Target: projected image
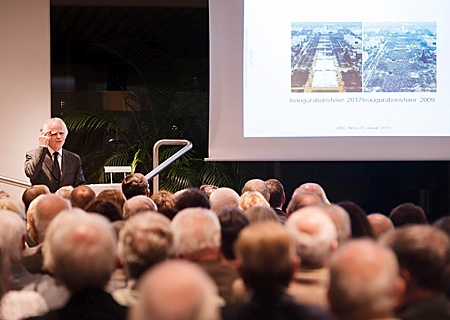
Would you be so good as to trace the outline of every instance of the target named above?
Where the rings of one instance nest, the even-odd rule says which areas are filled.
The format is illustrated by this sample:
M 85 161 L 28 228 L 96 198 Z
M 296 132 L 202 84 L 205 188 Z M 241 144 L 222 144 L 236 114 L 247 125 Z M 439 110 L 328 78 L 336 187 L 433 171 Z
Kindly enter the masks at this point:
M 301 93 L 304 92 L 362 92 L 361 70 L 362 64 L 362 23 L 339 23 L 322 23 L 316 22 L 312 23 L 294 22 L 291 25 L 291 92 Z
M 364 23 L 363 39 L 363 92 L 436 92 L 436 23 L 423 23 L 416 22 L 412 23 Z

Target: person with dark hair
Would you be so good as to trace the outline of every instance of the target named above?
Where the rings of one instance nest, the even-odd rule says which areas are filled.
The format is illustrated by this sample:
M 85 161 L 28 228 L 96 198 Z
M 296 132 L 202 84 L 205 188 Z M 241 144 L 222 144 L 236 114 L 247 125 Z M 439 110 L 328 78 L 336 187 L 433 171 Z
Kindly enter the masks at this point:
M 72 203 L 72 207 L 76 208 L 80 208 L 84 210 L 90 202 L 96 200 L 96 194 L 94 190 L 90 187 L 85 185 L 81 185 L 83 186 L 78 186 L 74 188 L 71 193 L 69 199 Z
M 352 238 L 358 238 L 367 237 L 375 239 L 374 231 L 367 217 L 367 215 L 364 209 L 354 202 L 350 201 L 341 201 L 336 204 L 340 206 L 345 209 L 348 213 L 350 217 L 351 224 Z
M 235 252 L 238 262 L 238 270 L 246 286 L 252 293 L 247 303 L 227 305 L 222 309 L 222 320 L 267 319 L 301 319 L 305 320 L 316 319 L 333 319 L 330 313 L 324 308 L 296 303 L 292 297 L 287 293 L 287 289 L 292 279 L 295 268 L 300 263 L 295 251 L 295 246 L 285 228 L 278 222 L 270 221 L 247 226 L 240 233 L 235 245 Z
M 122 215 L 123 210 L 123 206 L 126 201 L 126 199 L 124 195 L 121 190 L 113 189 L 104 189 L 97 194 L 97 200 L 108 200 L 114 202 L 119 208 Z
M 198 188 L 188 188 L 178 195 L 175 200 L 175 206 L 176 210 L 180 211 L 186 208 L 195 207 L 199 207 L 203 208 L 210 209 L 210 202 L 208 198 L 205 193 Z
M 27 188 L 25 190 L 22 195 L 22 200 L 25 206 L 25 210 L 28 211 L 29 206 L 32 201 L 37 197 L 42 194 L 49 194 L 50 192 L 49 188 L 45 185 L 35 185 Z
M 424 211 L 421 207 L 410 202 L 406 202 L 408 203 L 403 203 L 392 209 L 389 215 L 389 217 L 393 223 L 396 228 L 404 225 L 415 224 L 428 224 L 428 220 Z
M 249 220 L 246 214 L 239 208 L 225 207 L 220 211 L 218 215 L 219 221 L 221 225 L 221 253 L 226 262 L 235 263 L 234 245 L 237 238 L 241 230 L 245 227 L 250 224 Z
M 286 214 L 283 210 L 283 205 L 284 205 L 286 201 L 286 197 L 283 184 L 278 180 L 276 179 L 270 179 L 265 181 L 269 189 L 270 196 L 269 203 L 281 220 L 286 220 Z
M 99 200 L 97 199 L 88 204 L 85 210 L 86 212 L 91 213 L 96 213 L 101 215 L 105 217 L 111 222 L 122 220 L 123 220 L 122 212 L 116 203 L 112 201 L 108 200 Z
M 447 234 L 437 228 L 427 225 L 416 224 L 414 225 L 403 226 L 383 235 L 379 240 L 380 243 L 391 248 L 396 254 L 400 267 L 400 272 L 406 283 L 406 290 L 402 300 L 403 302 L 396 312 L 396 316 L 402 320 L 443 319 L 450 319 L 450 301 L 446 296 L 444 292 L 444 281 L 450 260 L 450 240 Z
M 126 176 L 122 182 L 121 187 L 122 191 L 124 195 L 127 200 L 135 196 L 139 195 L 150 196 L 149 185 L 147 180 L 143 174 L 139 173 L 134 173 Z
M 27 152 L 24 168 L 26 176 L 29 178 L 32 185 L 43 184 L 47 186 L 52 193 L 63 186 L 70 185 L 75 187 L 86 183 L 82 167 L 81 158 L 76 154 L 62 148 L 68 135 L 67 126 L 61 118 L 51 118 L 46 121 L 39 136 L 39 147 Z

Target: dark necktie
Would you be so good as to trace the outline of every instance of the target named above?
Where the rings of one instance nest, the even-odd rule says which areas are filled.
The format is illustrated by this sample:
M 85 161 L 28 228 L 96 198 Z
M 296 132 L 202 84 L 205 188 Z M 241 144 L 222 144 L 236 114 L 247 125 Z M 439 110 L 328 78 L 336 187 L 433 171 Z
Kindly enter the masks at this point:
M 58 158 L 59 153 L 58 152 L 54 152 L 53 155 L 54 159 L 55 174 L 58 182 L 59 184 L 60 176 L 60 172 L 61 174 Z

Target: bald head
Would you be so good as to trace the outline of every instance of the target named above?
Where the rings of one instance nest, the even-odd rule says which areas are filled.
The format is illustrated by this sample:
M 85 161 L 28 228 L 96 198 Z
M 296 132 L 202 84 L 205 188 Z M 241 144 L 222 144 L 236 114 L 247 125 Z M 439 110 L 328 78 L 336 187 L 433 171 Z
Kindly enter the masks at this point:
M 366 239 L 350 241 L 341 246 L 333 256 L 330 263 L 330 276 L 329 299 L 332 311 L 337 315 L 338 319 L 377 319 L 393 317 L 394 310 L 404 289 L 404 283 L 399 275 L 399 267 L 394 253 L 390 250 L 377 244 L 371 240 Z
M 238 193 L 234 190 L 226 187 L 222 187 L 217 189 L 211 194 L 209 198 L 211 207 L 211 210 L 218 214 L 220 213 L 222 209 L 226 207 L 235 208 L 239 208 L 240 197 Z
M 185 261 L 178 260 L 164 262 L 150 270 L 143 278 L 139 288 L 140 292 L 138 303 L 131 311 L 130 315 L 132 320 L 144 320 L 148 319 L 157 320 L 214 320 L 219 319 L 219 308 L 223 301 L 217 294 L 217 287 L 211 278 L 198 266 Z
M 71 204 L 69 200 L 55 194 L 45 194 L 38 197 L 36 205 L 34 215 L 30 216 L 30 227 L 34 229 L 35 234 L 37 243 L 42 243 L 44 239 L 48 226 L 50 223 L 61 211 L 71 209 Z
M 330 204 L 330 203 L 323 188 L 319 184 L 311 182 L 309 182 L 301 185 L 294 191 L 294 195 L 298 192 L 308 192 L 313 193 L 319 196 L 325 204 Z
M 149 197 L 142 195 L 138 195 L 129 199 L 124 203 L 123 208 L 123 217 L 125 220 L 130 218 L 130 217 L 142 212 L 151 211 L 157 211 L 157 207 L 153 200 L 152 201 Z
M 366 216 L 369 222 L 373 229 L 376 240 L 377 239 L 383 234 L 390 231 L 394 230 L 394 226 L 391 220 L 391 219 L 384 215 L 379 213 L 373 213 Z
M 302 268 L 312 269 L 321 268 L 327 265 L 330 256 L 337 246 L 337 233 L 335 225 L 331 219 L 321 207 L 309 206 L 298 210 L 292 214 L 286 222 L 285 228 L 295 241 L 297 255 L 301 258 Z
M 287 216 L 289 217 L 289 215 L 298 210 L 304 207 L 311 206 L 319 206 L 325 204 L 322 200 L 317 194 L 309 192 L 303 191 L 299 192 L 296 192 L 292 197 L 287 206 L 286 211 Z

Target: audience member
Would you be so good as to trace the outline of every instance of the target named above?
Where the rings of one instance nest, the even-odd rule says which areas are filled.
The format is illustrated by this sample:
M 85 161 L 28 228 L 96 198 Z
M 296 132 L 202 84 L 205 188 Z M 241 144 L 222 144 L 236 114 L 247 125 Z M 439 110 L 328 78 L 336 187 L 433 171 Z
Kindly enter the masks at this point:
M 331 219 L 321 207 L 311 206 L 307 206 L 291 214 L 286 223 L 286 230 L 294 241 L 297 255 L 299 256 L 301 262 L 300 267 L 295 271 L 294 278 L 289 287 L 289 292 L 297 302 L 316 305 L 328 308 L 327 294 L 329 277 L 329 260 L 331 255 L 338 246 L 337 233 L 335 225 Z
M 163 214 L 171 220 L 172 220 L 176 213 L 177 213 L 177 209 L 175 209 L 175 195 L 172 193 L 168 191 L 164 190 L 159 190 L 159 191 L 153 194 L 152 194 L 150 198 L 154 201 L 157 207 L 159 212 Z
M 126 201 L 123 207 L 123 216 L 124 220 L 126 220 L 130 218 L 130 217 L 142 212 L 151 211 L 157 211 L 157 207 L 155 203 L 149 197 L 142 195 L 138 195 L 131 198 Z
M 218 214 L 220 213 L 222 209 L 226 207 L 233 208 L 239 208 L 240 197 L 238 193 L 234 190 L 230 188 L 225 187 L 221 187 L 214 191 L 210 196 L 209 201 L 210 199 L 211 210 Z
M 28 216 L 27 224 L 29 232 L 28 232 L 31 239 L 37 245 L 33 247 L 25 249 L 22 263 L 30 273 L 47 273 L 43 268 L 43 263 L 42 246 L 49 224 L 61 211 L 71 209 L 71 205 L 70 201 L 56 194 L 45 194 L 39 196 L 32 202 L 33 206 L 35 205 L 34 211 Z
M 86 183 L 82 168 L 81 158 L 76 154 L 62 148 L 68 133 L 66 125 L 62 119 L 58 118 L 51 118 L 46 121 L 39 136 L 39 147 L 26 153 L 26 158 L 24 168 L 26 176 L 29 177 L 32 185 L 43 184 L 47 186 L 52 193 L 59 189 L 60 187 L 68 185 L 76 186 L 81 185 Z
M 279 219 L 279 218 L 275 211 L 272 207 L 256 205 L 247 209 L 245 212 L 251 224 L 271 220 L 269 221 L 284 222 Z
M 392 209 L 389 215 L 389 217 L 393 223 L 396 228 L 402 226 L 412 224 L 428 224 L 428 220 L 423 209 L 419 206 L 409 202 L 407 203 L 403 203 Z
M 10 276 L 10 265 L 9 258 L 2 248 L 0 246 L 0 319 L 11 320 L 18 320 L 37 315 L 45 314 L 48 310 L 48 307 L 46 301 L 38 292 L 26 290 L 10 290 L 9 278 Z
M 239 208 L 244 211 L 254 206 L 263 206 L 270 207 L 270 206 L 268 202 L 260 192 L 256 191 L 247 191 L 243 193 L 242 193 L 240 197 L 240 199 Z
M 395 254 L 389 249 L 383 247 L 368 239 L 349 241 L 339 248 L 332 258 L 330 264 L 330 283 L 328 295 L 332 311 L 339 320 L 384 319 L 395 319 L 394 314 L 395 307 L 399 304 L 405 289 L 405 283 L 399 274 L 399 268 Z M 430 319 L 426 317 L 422 319 Z
M 414 224 L 416 225 L 404 226 L 396 229 L 391 232 L 385 234 L 379 239 L 380 243 L 393 249 L 397 257 L 400 267 L 400 272 L 406 283 L 406 290 L 403 298 L 403 302 L 396 312 L 396 316 L 402 320 L 437 319 L 450 319 L 450 302 L 444 292 L 444 279 L 450 260 L 450 240 L 447 234 L 436 228 L 428 225 Z
M 375 238 L 374 232 L 371 225 L 368 220 L 366 212 L 360 206 L 354 202 L 350 201 L 342 201 L 337 203 L 337 204 L 345 209 L 348 213 L 350 217 L 351 223 L 352 238 L 360 238 L 364 237 Z
M 44 252 L 45 258 L 45 266 L 60 280 L 64 283 L 73 295 L 64 307 L 51 311 L 45 315 L 31 319 L 126 319 L 127 309 L 117 304 L 109 294 L 103 291 L 115 267 L 117 257 L 115 244 L 116 240 L 110 224 L 107 219 L 99 215 L 87 214 L 82 209 L 75 209 L 62 212 L 50 224 L 46 239 L 47 248 Z
M 187 188 L 180 194 L 176 197 L 175 202 L 175 207 L 178 212 L 186 208 L 195 207 L 199 207 L 203 208 L 210 209 L 210 202 L 208 198 L 204 192 L 197 188 Z
M 38 196 L 42 194 L 49 194 L 50 192 L 49 188 L 45 185 L 36 185 L 26 188 L 22 195 L 22 202 L 24 203 L 25 207 L 25 211 L 28 211 L 29 206 L 32 201 Z
M 377 239 L 383 234 L 390 231 L 394 230 L 394 226 L 390 218 L 380 213 L 372 213 L 368 215 L 367 216 L 368 220 L 374 232 L 375 239 Z
M 98 193 L 96 199 L 99 200 L 108 200 L 113 202 L 117 205 L 120 210 L 121 214 L 123 214 L 123 208 L 124 204 L 126 201 L 126 199 L 124 195 L 121 190 L 113 189 L 104 189 Z
M 433 226 L 439 229 L 445 233 L 450 237 L 450 216 L 446 216 L 436 220 L 433 224 Z M 443 284 L 445 293 L 448 299 L 449 298 L 450 300 L 450 264 L 445 271 Z
M 324 308 L 296 303 L 292 297 L 287 293 L 287 289 L 299 260 L 295 253 L 295 246 L 288 233 L 280 223 L 268 221 L 263 223 L 250 225 L 243 229 L 239 235 L 235 247 L 235 251 L 239 266 L 239 271 L 245 285 L 253 293 L 247 303 L 228 305 L 222 309 L 223 320 L 240 319 L 332 319 L 331 315 Z
M 311 192 L 301 191 L 300 192 L 296 192 L 292 197 L 287 206 L 286 211 L 287 218 L 288 218 L 290 214 L 304 207 L 309 206 L 319 206 L 324 205 L 324 203 L 322 199 L 316 194 Z
M 210 196 L 214 191 L 218 189 L 218 187 L 213 185 L 205 184 L 199 187 L 200 190 L 204 192 L 207 197 L 210 198 Z
M 286 215 L 284 211 L 283 210 L 283 205 L 284 205 L 286 201 L 286 197 L 283 184 L 278 180 L 276 179 L 270 179 L 265 181 L 269 189 L 270 199 L 269 197 L 269 202 L 270 206 L 274 209 L 276 213 L 282 221 L 286 220 Z
M 126 176 L 122 182 L 121 187 L 123 193 L 126 199 L 128 200 L 137 195 L 150 196 L 149 185 L 147 180 L 143 174 L 139 173 L 134 173 Z
M 213 278 L 219 288 L 219 293 L 228 304 L 231 300 L 231 286 L 237 275 L 235 270 L 232 266 L 222 263 L 220 259 L 221 237 L 221 228 L 219 220 L 216 214 L 212 211 L 205 208 L 196 207 L 194 208 L 186 208 L 177 213 L 171 224 L 174 236 L 175 250 L 177 257 L 187 259 L 197 263 Z
M 69 185 L 67 186 L 63 186 L 56 190 L 55 194 L 60 196 L 66 199 L 70 200 L 70 195 L 72 192 L 74 188 L 73 186 Z
M 112 294 L 115 300 L 121 305 L 130 307 L 134 305 L 138 296 L 137 285 L 137 280 L 149 269 L 158 263 L 163 261 L 173 256 L 174 252 L 173 239 L 173 234 L 171 229 L 170 220 L 162 214 L 153 212 L 147 212 L 132 217 L 126 221 L 120 232 L 118 244 L 118 253 L 120 261 L 127 279 L 126 287 L 113 291 Z
M 339 245 L 343 244 L 352 237 L 350 217 L 346 210 L 340 206 L 336 204 L 329 204 L 331 205 L 326 205 L 322 207 L 334 223 L 337 231 L 337 237 Z
M 195 264 L 179 260 L 177 261 L 167 261 L 160 264 L 144 275 L 142 282 L 139 287 L 140 296 L 135 307 L 131 309 L 129 316 L 129 320 L 220 320 L 220 307 L 224 302 L 217 294 L 217 287 L 210 277 L 200 268 Z
M 245 227 L 250 224 L 248 217 L 243 211 L 236 207 L 224 207 L 218 215 L 219 220 L 221 227 L 221 253 L 222 261 L 229 263 L 234 265 L 236 258 L 234 252 L 234 245 L 237 238 L 241 230 Z
M 259 179 L 251 179 L 246 182 L 243 187 L 241 191 L 241 195 L 248 191 L 256 191 L 263 195 L 263 196 L 268 203 L 270 200 L 270 193 L 269 188 L 265 182 L 263 180 Z
M 294 195 L 299 192 L 310 192 L 315 194 L 319 196 L 324 204 L 330 204 L 330 203 L 322 186 L 317 183 L 309 182 L 305 183 L 304 183 L 297 188 L 294 192 Z
M 14 212 L 19 215 L 21 219 L 26 220 L 26 214 L 25 207 L 24 203 L 20 200 L 12 197 L 6 197 L 8 198 L 4 198 L 0 199 L 0 210 L 8 210 Z
M 85 211 L 89 213 L 96 213 L 101 215 L 105 217 L 111 222 L 122 220 L 123 220 L 122 212 L 118 205 L 114 202 L 109 200 L 102 200 L 97 199 L 89 203 L 86 208 Z
M 433 223 L 433 226 L 443 231 L 449 235 L 450 237 L 450 216 L 445 216 L 440 218 Z
M 30 274 L 22 264 L 23 254 L 23 249 L 25 246 L 25 238 L 26 232 L 25 223 L 16 213 L 6 210 L 0 210 L 0 245 L 4 250 L 10 262 L 10 280 L 11 290 L 22 291 L 33 291 L 39 293 L 46 303 L 49 309 L 56 308 L 66 301 L 69 295 L 65 287 L 57 284 L 50 275 Z M 28 312 L 27 305 L 23 305 L 24 310 L 15 310 L 21 314 Z M 12 308 L 11 312 L 19 307 L 9 306 Z M 32 297 L 34 299 L 41 300 L 40 298 Z M 33 306 L 30 305 L 30 310 L 33 310 Z M 14 301 L 9 302 L 14 303 Z
M 90 202 L 94 201 L 96 198 L 96 194 L 94 190 L 90 187 L 85 185 L 83 185 L 75 187 L 70 196 L 70 200 L 73 208 L 80 208 L 84 210 Z
M 0 247 L 0 300 L 1 302 L 3 296 L 9 291 L 9 269 L 10 271 L 9 257 L 6 256 L 2 247 Z

